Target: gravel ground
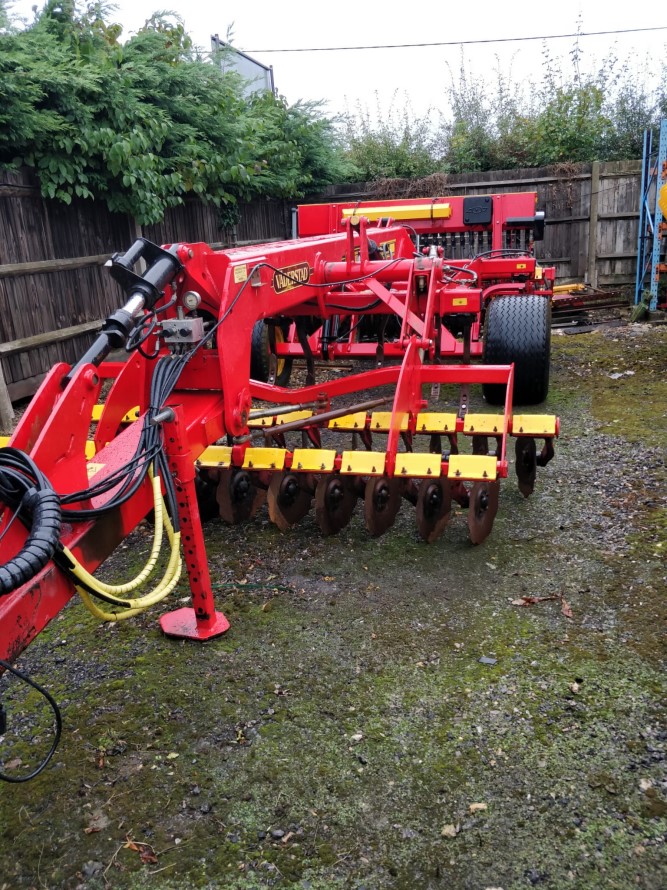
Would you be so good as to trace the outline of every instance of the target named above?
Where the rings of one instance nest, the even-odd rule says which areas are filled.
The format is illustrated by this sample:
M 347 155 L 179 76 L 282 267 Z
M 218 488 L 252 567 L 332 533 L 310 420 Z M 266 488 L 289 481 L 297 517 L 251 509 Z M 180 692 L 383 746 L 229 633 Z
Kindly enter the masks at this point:
M 440 541 L 428 547 L 417 537 L 412 509 L 405 502 L 395 526 L 381 539 L 369 539 L 358 514 L 338 537 L 322 539 L 311 516 L 286 535 L 269 524 L 265 507 L 250 524 L 229 528 L 216 521 L 207 525 L 207 546 L 219 607 L 233 622 L 228 634 L 203 646 L 163 638 L 152 613 L 117 626 L 99 625 L 74 601 L 23 654 L 18 666 L 52 690 L 63 710 L 63 739 L 50 767 L 31 784 L 3 786 L 0 799 L 0 888 L 303 888 L 512 890 L 516 888 L 662 888 L 667 886 L 667 743 L 665 661 L 667 513 L 665 454 L 667 435 L 667 327 L 634 324 L 576 336 L 555 335 L 551 393 L 544 410 L 561 415 L 562 431 L 553 463 L 539 473 L 536 492 L 525 501 L 511 478 L 504 481 L 494 533 L 476 549 L 468 543 L 465 511 L 458 511 Z M 50 742 L 50 719 L 36 694 L 5 678 L 0 685 L 12 722 L 0 754 L 6 770 L 33 766 Z M 108 563 L 108 577 L 131 575 L 148 546 L 149 529 L 138 529 Z

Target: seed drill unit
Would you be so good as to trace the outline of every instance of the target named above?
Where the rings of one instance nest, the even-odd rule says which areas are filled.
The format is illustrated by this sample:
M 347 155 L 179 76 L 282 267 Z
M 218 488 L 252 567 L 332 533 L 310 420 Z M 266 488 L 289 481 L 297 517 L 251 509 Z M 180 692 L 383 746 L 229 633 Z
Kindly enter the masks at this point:
M 108 317 L 93 345 L 74 367 L 60 363 L 50 371 L 0 455 L 0 658 L 11 662 L 78 591 L 95 616 L 112 621 L 128 617 L 163 599 L 177 584 L 184 561 L 193 604 L 162 615 L 160 624 L 167 635 L 204 641 L 225 632 L 230 624 L 214 604 L 201 517 L 214 509 L 228 524 L 250 519 L 266 500 L 270 519 L 286 531 L 312 508 L 323 535 L 337 534 L 351 520 L 358 502 L 369 534 L 378 537 L 392 526 L 403 499 L 415 505 L 418 535 L 431 543 L 445 530 L 453 500 L 467 509 L 470 538 L 475 545 L 489 535 L 498 506 L 500 480 L 508 474 L 508 438 L 516 439 L 515 473 L 524 496 L 532 492 L 537 470 L 551 459 L 559 419 L 543 414 L 514 413 L 514 406 L 542 403 L 548 390 L 552 269 L 539 267 L 533 254 L 533 239 L 541 237 L 544 221 L 533 193 L 309 206 L 299 208 L 299 239 L 214 252 L 203 243 L 157 246 L 142 239 L 112 258 L 110 272 L 125 292 L 125 304 Z M 114 587 L 94 577 L 95 570 L 152 510 L 156 539 L 146 567 L 134 581 Z M 163 530 L 170 544 L 163 577 L 146 593 L 145 586 L 158 561 Z M 125 347 L 126 361 L 108 361 L 110 352 Z

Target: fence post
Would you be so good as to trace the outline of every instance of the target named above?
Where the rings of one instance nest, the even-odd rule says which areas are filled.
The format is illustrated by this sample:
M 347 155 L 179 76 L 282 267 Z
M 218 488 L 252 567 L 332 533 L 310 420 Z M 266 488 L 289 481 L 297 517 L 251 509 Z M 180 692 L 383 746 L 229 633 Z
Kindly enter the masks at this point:
M 8 390 L 4 376 L 4 370 L 0 361 L 0 427 L 3 433 L 10 433 L 12 429 L 15 417 L 11 400 L 9 396 Z
M 597 236 L 600 172 L 600 165 L 599 161 L 594 161 L 592 165 L 591 178 L 591 185 L 589 217 L 588 262 L 587 279 L 589 284 L 593 287 L 597 287 L 597 270 L 596 266 L 597 252 Z

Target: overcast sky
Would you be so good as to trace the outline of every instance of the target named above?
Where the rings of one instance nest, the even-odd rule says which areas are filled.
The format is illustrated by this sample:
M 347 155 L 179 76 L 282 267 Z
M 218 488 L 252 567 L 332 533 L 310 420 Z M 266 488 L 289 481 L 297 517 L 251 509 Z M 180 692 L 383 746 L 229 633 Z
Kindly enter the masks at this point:
M 425 3 L 373 2 L 295 0 L 279 3 L 274 0 L 249 0 L 231 3 L 192 0 L 120 0 L 113 20 L 122 23 L 125 36 L 137 30 L 156 9 L 170 9 L 181 16 L 196 45 L 208 50 L 212 33 L 223 38 L 231 26 L 236 47 L 273 66 L 276 89 L 292 103 L 300 99 L 327 101 L 327 111 L 334 114 L 357 106 L 376 107 L 376 90 L 384 113 L 390 107 L 394 94 L 399 109 L 408 104 L 420 115 L 430 106 L 445 109 L 444 92 L 449 82 L 449 68 L 457 73 L 462 55 L 459 46 L 450 46 L 354 51 L 297 53 L 265 52 L 292 48 L 457 41 L 540 36 L 575 32 L 581 14 L 583 31 L 635 29 L 667 26 L 667 14 L 655 3 L 623 4 L 597 0 L 562 0 L 516 4 L 485 0 Z M 646 62 L 656 81 L 666 58 L 667 29 L 660 31 L 583 38 L 579 43 L 583 52 L 582 67 L 591 71 L 611 50 L 634 65 Z M 512 71 L 515 82 L 532 76 L 539 80 L 545 44 L 539 41 L 464 46 L 464 56 L 468 70 L 495 83 L 496 55 L 504 72 Z M 548 41 L 550 54 L 568 64 L 573 38 Z M 34 0 L 9 0 L 13 12 L 31 19 Z

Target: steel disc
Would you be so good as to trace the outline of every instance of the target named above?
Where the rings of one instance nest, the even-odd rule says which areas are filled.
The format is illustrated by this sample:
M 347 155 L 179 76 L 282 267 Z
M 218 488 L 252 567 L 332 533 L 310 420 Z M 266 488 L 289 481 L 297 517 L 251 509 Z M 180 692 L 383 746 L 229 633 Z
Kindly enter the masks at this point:
M 487 455 L 489 452 L 489 441 L 487 436 L 474 435 L 472 443 L 472 453 L 476 455 Z
M 267 494 L 267 500 L 270 519 L 283 531 L 292 527 L 307 514 L 310 508 L 312 497 L 311 492 L 302 486 L 303 480 L 296 474 L 287 472 L 280 474 L 276 474 L 272 477 Z
M 381 476 L 379 477 L 371 477 L 366 484 L 364 499 L 364 514 L 366 528 L 372 537 L 378 537 L 393 525 L 401 503 L 401 480 Z
M 478 544 L 485 540 L 491 531 L 498 507 L 500 482 L 497 480 L 493 482 L 479 481 L 474 484 L 470 492 L 470 499 L 468 515 L 468 523 L 470 538 L 473 544 Z
M 515 467 L 518 480 L 518 486 L 521 493 L 526 497 L 530 495 L 534 489 L 536 474 L 537 460 L 535 439 L 531 437 L 520 437 L 516 439 L 515 452 Z
M 322 476 L 317 485 L 315 493 L 315 514 L 316 520 L 323 534 L 328 535 L 336 534 L 350 522 L 356 505 L 357 497 L 353 480 L 349 477 L 334 474 Z
M 445 479 L 429 480 L 425 479 L 420 483 L 416 509 L 417 526 L 420 536 L 428 543 L 432 543 L 442 534 L 451 517 L 451 490 L 450 483 Z
M 217 490 L 219 479 L 217 474 L 213 475 L 206 469 L 197 470 L 194 482 L 197 501 L 200 517 L 203 522 L 207 522 L 219 516 L 219 507 L 217 501 Z
M 216 497 L 219 508 L 220 517 L 229 524 L 235 524 L 252 518 L 263 502 L 265 493 L 257 488 L 251 474 L 244 470 L 230 469 L 219 470 L 219 480 L 216 493 Z

